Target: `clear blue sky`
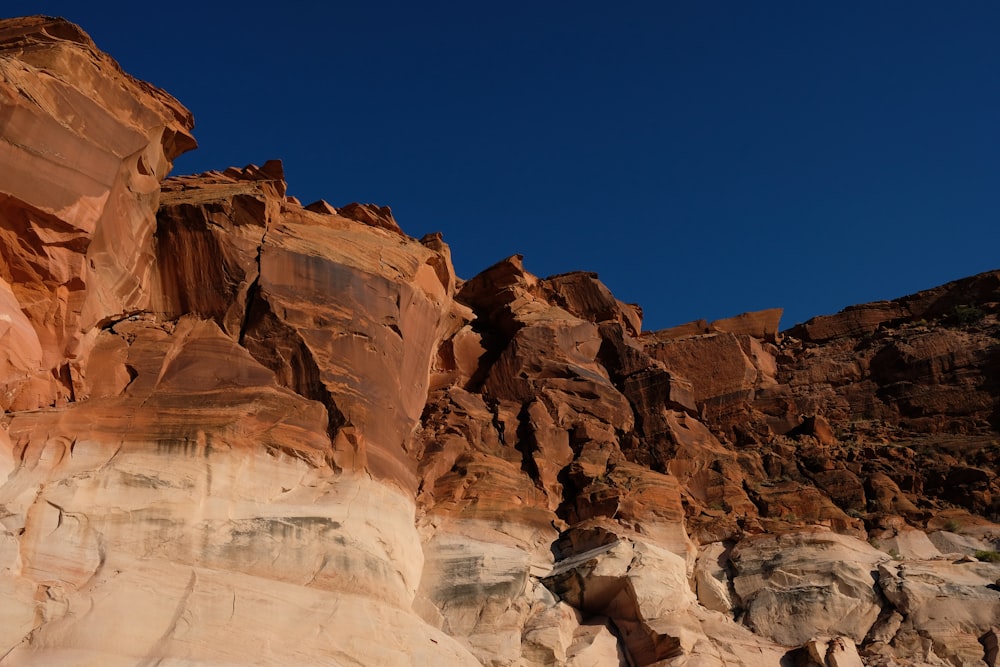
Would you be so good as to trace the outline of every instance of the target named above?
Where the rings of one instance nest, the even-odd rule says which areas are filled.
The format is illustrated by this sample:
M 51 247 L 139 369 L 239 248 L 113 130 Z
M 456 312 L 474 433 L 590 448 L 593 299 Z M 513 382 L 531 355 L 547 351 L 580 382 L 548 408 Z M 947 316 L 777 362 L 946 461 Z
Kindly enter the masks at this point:
M 785 307 L 783 327 L 857 303 L 896 297 L 1000 265 L 1000 2 L 651 1 L 647 2 L 276 2 L 114 3 L 5 0 L 4 15 L 60 14 L 78 23 L 129 72 L 168 90 L 194 112 L 200 149 L 176 161 L 177 174 L 283 158 L 291 193 L 307 203 L 321 197 L 338 206 L 354 200 L 389 205 L 407 234 L 443 231 L 460 276 L 467 278 L 509 254 L 523 253 L 528 270 L 543 276 L 578 269 L 596 271 L 620 299 L 644 306 L 647 330 L 769 307 Z

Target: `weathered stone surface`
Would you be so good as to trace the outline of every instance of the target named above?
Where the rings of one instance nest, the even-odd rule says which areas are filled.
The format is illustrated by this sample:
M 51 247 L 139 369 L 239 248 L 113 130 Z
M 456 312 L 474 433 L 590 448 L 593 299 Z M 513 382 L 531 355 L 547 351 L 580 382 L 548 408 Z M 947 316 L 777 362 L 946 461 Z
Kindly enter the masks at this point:
M 548 588 L 575 607 L 588 614 L 610 617 L 623 633 L 628 652 L 634 662 L 645 665 L 676 655 L 680 647 L 677 637 L 658 632 L 650 626 L 650 622 L 687 607 L 695 600 L 687 582 L 685 560 L 650 543 L 614 536 L 608 544 L 557 561 L 551 574 L 544 580 Z
M 991 551 L 994 545 L 970 535 L 962 535 L 946 530 L 937 530 L 926 534 L 929 540 L 942 554 L 949 554 L 972 555 L 978 551 Z
M 349 470 L 366 470 L 411 489 L 416 487 L 413 466 L 403 447 L 422 412 L 430 380 L 430 368 L 440 340 L 448 331 L 454 276 L 449 256 L 366 219 L 363 225 L 336 214 L 318 214 L 288 203 L 280 163 L 271 161 L 263 166 L 168 181 L 157 234 L 159 292 L 155 306 L 167 319 L 188 311 L 213 319 L 275 373 L 281 384 L 328 406 L 330 434 L 334 437 L 334 464 Z M 370 207 L 344 208 L 357 217 L 360 211 L 389 215 Z M 177 263 L 191 260 L 192 271 Z
M 790 335 L 812 342 L 823 342 L 846 336 L 860 336 L 873 333 L 882 323 L 906 318 L 911 314 L 904 305 L 891 302 L 876 302 L 847 308 L 836 315 L 814 317 L 808 321 L 789 330 Z
M 755 631 L 781 644 L 794 647 L 820 635 L 842 635 L 861 643 L 879 615 L 880 605 L 872 572 L 879 563 L 888 560 L 887 556 L 862 541 L 832 533 L 813 530 L 779 535 L 758 536 L 742 541 L 734 547 L 731 557 L 736 573 L 733 584 L 741 605 L 747 611 L 746 622 Z
M 691 381 L 695 400 L 703 414 L 715 416 L 730 409 L 732 405 L 741 405 L 751 399 L 759 376 L 758 370 L 745 353 L 737 337 L 733 334 L 719 333 L 673 340 L 658 341 L 654 332 L 644 339 L 646 353 L 664 364 L 670 371 L 675 372 Z
M 806 341 L 822 342 L 845 336 L 859 336 L 872 333 L 885 323 L 893 323 L 900 320 L 915 320 L 938 318 L 962 318 L 961 307 L 968 307 L 972 304 L 1000 303 L 1000 273 L 988 272 L 893 300 L 848 307 L 836 315 L 816 317 L 789 330 L 789 334 Z
M 929 649 L 930 655 L 954 664 L 974 664 L 985 660 L 985 648 L 980 640 L 1000 618 L 1000 593 L 995 584 L 1000 574 L 1000 563 L 933 561 L 908 560 L 903 562 L 886 562 L 879 565 L 879 582 L 884 595 L 906 619 L 896 635 L 897 655 L 902 658 L 921 659 L 926 648 L 922 642 L 914 642 L 914 636 L 935 638 Z
M 864 663 L 859 655 L 855 644 L 851 639 L 842 637 L 809 640 L 804 647 L 810 665 L 821 667 L 863 667 Z
M 625 667 L 628 663 L 613 628 L 606 623 L 601 623 L 593 620 L 586 624 L 578 626 L 574 633 L 573 642 L 567 650 L 568 660 L 567 667 L 595 667 L 614 666 Z
M 560 608 L 547 615 L 538 612 L 530 571 L 544 569 L 552 558 L 540 547 L 552 539 L 552 533 L 522 531 L 522 535 L 512 536 L 504 532 L 516 527 L 516 517 L 505 524 L 500 521 L 468 520 L 425 525 L 424 552 L 426 558 L 417 608 L 425 619 L 462 643 L 483 665 L 518 665 L 523 658 L 529 664 L 543 664 L 546 651 L 564 656 L 576 624 L 575 617 L 559 619 L 567 609 Z M 553 621 L 557 625 L 556 634 L 563 637 L 547 637 Z
M 339 209 L 338 214 L 344 217 L 370 226 L 384 229 L 405 236 L 395 220 L 389 207 L 367 204 L 351 203 Z M 321 212 L 327 213 L 330 211 L 322 210 Z
M 926 560 L 943 557 L 938 549 L 928 538 L 924 532 L 905 525 L 901 522 L 884 531 L 871 531 L 870 544 L 896 558 L 919 560 Z
M 329 448 L 324 407 L 277 385 L 273 375 L 211 322 L 184 317 L 173 327 L 142 321 L 118 323 L 109 335 L 121 336 L 127 346 L 126 360 L 137 375 L 121 395 L 75 403 L 63 409 L 15 414 L 6 426 L 17 465 L 0 491 L 6 532 L 18 544 L 17 561 L 7 563 L 15 601 L 19 590 L 34 590 L 33 620 L 28 630 L 9 639 L 11 665 L 39 659 L 48 664 L 73 664 L 103 656 L 108 660 L 238 661 L 251 654 L 268 662 L 299 655 L 303 660 L 376 657 L 390 664 L 410 664 L 415 649 L 427 656 L 474 663 L 461 647 L 408 612 L 421 576 L 422 549 L 413 521 L 415 508 L 411 496 L 361 475 L 338 475 L 325 463 Z M 287 631 L 275 632 L 274 608 L 286 610 Z M 329 621 L 351 632 L 328 634 L 322 629 Z M 393 627 L 394 641 L 385 643 L 380 626 Z M 110 622 L 117 630 L 113 640 L 100 629 Z M 24 604 L 7 608 L 16 621 Z
M 720 319 L 709 323 L 704 320 L 699 320 L 656 331 L 656 337 L 661 340 L 688 337 L 718 332 L 752 336 L 757 339 L 775 342 L 778 336 L 780 319 L 784 309 L 776 308 L 767 310 L 744 313 L 728 318 Z
M 734 606 L 730 589 L 729 577 L 726 569 L 728 562 L 728 549 L 720 541 L 705 546 L 700 549 L 694 571 L 695 577 L 695 589 L 699 603 L 707 609 L 727 614 L 731 612 Z
M 578 317 L 596 323 L 614 322 L 623 326 L 628 334 L 634 337 L 641 333 L 642 308 L 634 304 L 625 304 L 616 299 L 605 285 L 599 281 L 596 274 L 585 272 L 574 272 L 549 277 L 540 282 L 542 293 L 557 304 Z
M 863 305 L 778 333 L 779 309 L 642 333 L 640 307 L 619 302 L 592 272 L 537 278 L 515 255 L 461 282 L 441 234 L 407 237 L 387 206 L 302 204 L 288 190 L 280 161 L 162 180 L 176 154 L 193 146 L 188 111 L 166 94 L 127 77 L 79 29 L 57 19 L 0 21 L 0 503 L 0 664 L 216 664 L 561 665 L 991 664 L 996 662 L 1000 460 L 1000 272 L 990 272 L 889 302 Z
M 767 310 L 744 313 L 733 317 L 717 320 L 711 323 L 710 328 L 717 331 L 749 336 L 758 339 L 775 342 L 779 332 L 780 320 L 784 310 L 780 308 L 767 309 Z
M 196 145 L 189 132 L 194 123 L 188 111 L 169 95 L 129 77 L 77 27 L 61 19 L 36 17 L 6 20 L 0 27 L 0 224 L 0 304 L 4 324 L 3 347 L 9 350 L 0 364 L 0 408 L 29 409 L 72 400 L 75 363 L 86 355 L 85 334 L 101 323 L 147 307 L 150 294 L 148 279 L 153 260 L 151 244 L 160 180 L 169 172 L 173 158 Z
M 988 667 L 996 667 L 1000 662 L 1000 628 L 995 627 L 991 627 L 988 632 L 979 638 L 984 648 L 985 653 L 984 657 L 984 661 Z
M 561 601 L 551 605 L 543 603 L 534 609 L 522 638 L 522 643 L 525 662 L 542 665 L 551 664 L 565 664 L 568 660 L 570 647 L 573 643 L 575 631 L 579 626 L 579 612 Z
M 22 402 L 26 405 L 44 405 L 49 398 L 51 389 L 51 378 L 37 377 L 38 370 L 43 367 L 43 351 L 37 334 L 31 322 L 21 309 L 20 304 L 10 284 L 0 278 L 0 340 L 3 344 L 0 354 L 0 389 L 5 407 L 16 406 L 17 402 Z

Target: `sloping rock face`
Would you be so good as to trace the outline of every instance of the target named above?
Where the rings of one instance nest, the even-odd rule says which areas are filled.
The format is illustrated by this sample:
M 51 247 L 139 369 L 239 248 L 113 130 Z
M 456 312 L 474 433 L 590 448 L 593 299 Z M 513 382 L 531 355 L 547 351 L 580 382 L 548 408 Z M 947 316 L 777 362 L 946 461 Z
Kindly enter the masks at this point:
M 101 324 L 144 309 L 150 298 L 151 245 L 160 181 L 170 170 L 173 158 L 196 145 L 189 132 L 193 124 L 190 113 L 172 97 L 126 75 L 77 26 L 61 21 L 32 18 L 5 21 L 0 29 L 0 127 L 0 214 L 4 222 L 0 239 L 0 299 L 10 314 L 3 324 L 8 331 L 0 363 L 0 408 L 32 410 L 73 399 L 80 361 L 86 357 L 91 340 L 85 336 Z
M 1000 484 L 996 476 L 1000 419 L 1000 272 L 987 273 L 890 302 L 858 306 L 779 333 L 780 309 L 643 333 L 641 308 L 618 301 L 592 272 L 535 277 L 515 255 L 461 282 L 440 234 L 409 238 L 385 206 L 302 204 L 288 194 L 280 161 L 164 180 L 174 156 L 194 146 L 189 113 L 167 94 L 127 77 L 77 26 L 39 17 L 0 22 L 0 431 L 0 665 L 266 664 L 493 665 L 996 665 L 1000 596 Z

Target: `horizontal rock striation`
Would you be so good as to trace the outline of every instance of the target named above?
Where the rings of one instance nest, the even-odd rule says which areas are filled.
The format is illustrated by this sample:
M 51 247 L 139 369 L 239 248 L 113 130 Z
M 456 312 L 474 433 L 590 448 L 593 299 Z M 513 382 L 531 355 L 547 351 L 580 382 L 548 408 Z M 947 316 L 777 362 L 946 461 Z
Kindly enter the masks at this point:
M 640 307 L 617 300 L 592 272 L 538 277 L 515 255 L 460 281 L 442 236 L 408 237 L 386 206 L 300 202 L 290 195 L 280 161 L 166 179 L 174 157 L 194 147 L 191 115 L 172 97 L 125 74 L 79 28 L 60 19 L 37 17 L 0 21 L 0 609 L 0 665 L 158 664 L 601 665 L 996 665 L 1000 618 L 1000 480 L 1000 270 L 894 300 L 853 307 L 780 332 L 780 308 L 644 333 Z

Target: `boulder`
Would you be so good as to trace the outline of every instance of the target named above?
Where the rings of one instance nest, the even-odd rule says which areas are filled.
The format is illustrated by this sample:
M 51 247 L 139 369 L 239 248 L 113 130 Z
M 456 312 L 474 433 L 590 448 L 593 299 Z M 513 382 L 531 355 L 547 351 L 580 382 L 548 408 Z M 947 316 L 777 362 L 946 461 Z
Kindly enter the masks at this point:
M 728 561 L 728 549 L 721 543 L 713 543 L 700 548 L 694 571 L 697 597 L 700 604 L 708 609 L 726 614 L 731 613 L 734 607 L 730 587 L 730 581 L 726 568 Z
M 746 611 L 745 623 L 756 632 L 785 646 L 798 646 L 817 636 L 844 636 L 859 644 L 863 640 L 879 615 L 881 608 L 873 571 L 878 564 L 889 559 L 885 555 L 858 539 L 819 530 L 808 530 L 775 535 L 761 535 L 741 541 L 732 550 L 731 561 L 736 573 L 732 581 L 738 602 Z
M 1000 576 L 1000 563 L 993 562 L 932 560 L 923 561 L 886 562 L 879 565 L 879 585 L 887 599 L 904 618 L 905 622 L 896 636 L 897 657 L 913 660 L 927 649 L 916 637 L 933 637 L 929 652 L 937 658 L 956 664 L 974 664 L 985 659 L 985 650 L 980 638 L 987 634 L 1000 616 L 1000 594 L 995 583 Z

